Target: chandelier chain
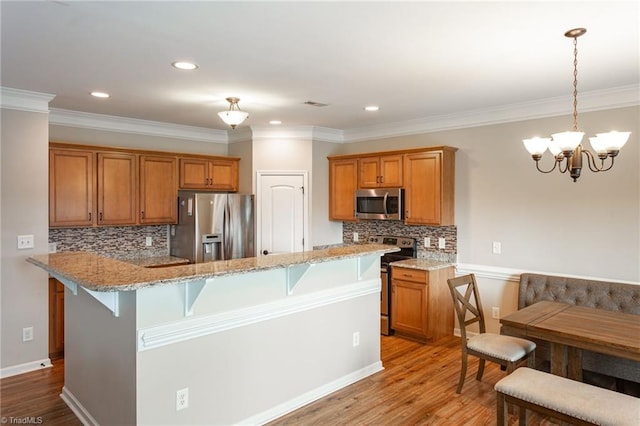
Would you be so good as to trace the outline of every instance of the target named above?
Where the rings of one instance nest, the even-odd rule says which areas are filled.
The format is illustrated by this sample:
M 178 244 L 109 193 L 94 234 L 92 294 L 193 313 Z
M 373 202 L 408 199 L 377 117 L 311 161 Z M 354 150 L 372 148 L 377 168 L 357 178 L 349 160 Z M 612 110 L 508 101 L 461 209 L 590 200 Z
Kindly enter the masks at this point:
M 574 67 L 573 76 L 574 77 L 573 84 L 574 89 L 573 92 L 573 130 L 576 131 L 578 130 L 577 113 L 577 82 L 578 84 L 577 77 L 578 73 L 577 68 L 578 61 L 577 56 L 578 51 L 577 48 L 577 37 L 574 37 L 574 59 L 573 63 Z

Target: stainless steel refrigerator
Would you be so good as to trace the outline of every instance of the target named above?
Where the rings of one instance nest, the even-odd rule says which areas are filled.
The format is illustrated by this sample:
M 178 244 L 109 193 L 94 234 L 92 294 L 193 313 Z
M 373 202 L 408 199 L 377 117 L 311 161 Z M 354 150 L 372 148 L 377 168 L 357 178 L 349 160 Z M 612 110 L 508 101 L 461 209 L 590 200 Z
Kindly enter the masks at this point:
M 188 259 L 193 263 L 198 263 L 219 260 L 225 260 L 249 257 L 255 257 L 255 236 L 254 195 L 216 193 L 207 193 L 188 191 L 178 191 L 178 224 L 170 226 L 170 255 Z

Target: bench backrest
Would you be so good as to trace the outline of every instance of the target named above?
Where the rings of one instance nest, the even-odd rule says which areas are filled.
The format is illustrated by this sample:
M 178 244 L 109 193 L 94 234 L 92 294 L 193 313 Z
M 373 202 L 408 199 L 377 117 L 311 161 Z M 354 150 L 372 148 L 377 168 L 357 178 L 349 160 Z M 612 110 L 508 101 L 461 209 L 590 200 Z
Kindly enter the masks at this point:
M 640 315 L 640 285 L 617 283 L 593 280 L 527 273 L 522 273 L 520 279 L 518 307 L 520 309 L 540 301 L 553 301 L 582 306 L 593 307 L 613 311 L 618 311 Z

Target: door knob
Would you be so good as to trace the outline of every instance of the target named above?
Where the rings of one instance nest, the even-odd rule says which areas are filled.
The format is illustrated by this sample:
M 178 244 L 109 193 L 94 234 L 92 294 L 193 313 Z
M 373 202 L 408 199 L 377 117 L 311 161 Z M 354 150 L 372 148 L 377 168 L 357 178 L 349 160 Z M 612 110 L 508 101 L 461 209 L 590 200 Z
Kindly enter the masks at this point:
M 269 251 L 268 253 L 268 250 L 263 250 L 262 254 L 264 255 L 268 255 Z

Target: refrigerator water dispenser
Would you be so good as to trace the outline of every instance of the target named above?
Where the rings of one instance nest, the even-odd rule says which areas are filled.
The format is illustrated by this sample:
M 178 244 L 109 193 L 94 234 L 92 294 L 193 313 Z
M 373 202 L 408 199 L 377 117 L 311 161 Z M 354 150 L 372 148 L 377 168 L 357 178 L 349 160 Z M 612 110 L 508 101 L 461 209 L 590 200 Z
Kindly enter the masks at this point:
M 203 257 L 202 261 L 205 262 L 219 260 L 223 259 L 221 246 L 222 242 L 222 238 L 220 234 L 202 234 L 202 242 L 203 248 L 202 253 Z

